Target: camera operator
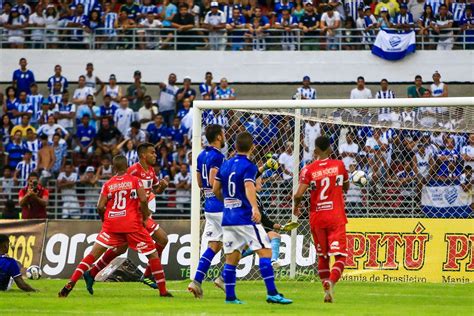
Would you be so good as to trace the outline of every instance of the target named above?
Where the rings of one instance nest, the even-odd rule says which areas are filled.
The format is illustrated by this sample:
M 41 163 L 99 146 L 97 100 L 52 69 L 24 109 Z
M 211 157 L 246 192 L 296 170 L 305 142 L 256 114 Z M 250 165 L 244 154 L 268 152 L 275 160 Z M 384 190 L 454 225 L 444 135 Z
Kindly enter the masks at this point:
M 19 193 L 19 204 L 22 208 L 22 219 L 44 219 L 47 217 L 46 208 L 48 202 L 49 196 L 49 191 L 38 183 L 39 177 L 36 172 L 31 172 L 28 178 L 28 182 L 27 186 L 21 189 Z

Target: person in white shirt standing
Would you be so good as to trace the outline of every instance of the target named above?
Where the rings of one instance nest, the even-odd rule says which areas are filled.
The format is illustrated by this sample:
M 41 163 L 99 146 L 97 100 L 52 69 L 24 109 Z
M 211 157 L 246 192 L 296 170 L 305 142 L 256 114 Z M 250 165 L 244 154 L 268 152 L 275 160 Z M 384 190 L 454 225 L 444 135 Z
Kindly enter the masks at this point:
M 124 137 L 126 135 L 127 131 L 130 127 L 132 122 L 134 119 L 135 115 L 132 109 L 129 108 L 129 102 L 127 98 L 126 97 L 122 97 L 120 101 L 120 106 L 116 111 L 114 115 L 114 121 L 115 125 Z
M 380 83 L 381 90 L 379 90 L 376 94 L 375 98 L 378 99 L 393 99 L 395 98 L 395 94 L 392 90 L 388 89 L 388 80 L 386 79 L 382 79 Z M 381 122 L 390 122 L 392 117 L 390 108 L 379 108 L 378 112 L 378 121 Z
M 122 96 L 122 91 L 121 87 L 117 84 L 116 76 L 112 73 L 109 77 L 109 84 L 104 87 L 102 92 L 104 96 L 109 95 L 111 98 L 111 104 L 117 106 L 118 106 L 120 100 Z
M 219 10 L 219 5 L 217 1 L 212 1 L 210 7 L 211 7 L 210 11 L 206 15 L 204 21 L 203 27 L 209 30 L 209 38 L 210 46 L 211 50 L 225 50 L 226 44 L 226 34 L 225 32 L 226 22 L 225 14 Z
M 93 95 L 96 96 L 101 92 L 104 87 L 104 83 L 97 76 L 93 74 L 94 68 L 93 64 L 91 63 L 87 63 L 86 68 L 86 74 L 84 75 L 85 79 L 85 86 L 91 88 L 93 92 Z
M 62 205 L 62 219 L 79 219 L 81 216 L 81 210 L 78 202 L 76 188 L 76 184 L 79 180 L 78 174 L 73 171 L 73 166 L 70 164 L 66 164 L 63 172 L 60 173 L 57 180 L 57 186 L 61 189 Z
M 366 88 L 365 83 L 365 79 L 362 75 L 357 78 L 357 87 L 351 90 L 350 97 L 350 99 L 372 99 L 372 93 L 370 89 Z M 352 115 L 356 117 L 359 116 L 357 117 L 363 116 L 363 114 L 367 113 L 368 109 L 360 108 L 359 110 L 355 109 L 352 111 Z
M 45 31 L 42 29 L 45 25 L 45 19 L 43 13 L 43 7 L 40 2 L 36 7 L 35 9 L 35 13 L 34 13 L 30 15 L 28 23 L 30 27 L 38 28 L 31 31 L 31 40 L 33 41 L 32 48 L 43 48 L 44 44 L 44 39 Z
M 354 141 L 355 135 L 349 132 L 346 135 L 346 142 L 340 145 L 339 148 L 339 153 L 346 168 L 346 170 L 349 170 L 351 164 L 358 164 L 356 160 L 357 156 L 359 152 L 359 147 Z
M 317 137 L 321 136 L 321 128 L 320 123 L 312 121 L 309 121 L 305 123 L 304 130 L 304 146 L 303 159 L 303 163 L 306 164 L 313 160 L 314 159 L 315 141 Z
M 176 114 L 176 94 L 179 89 L 177 85 L 176 86 L 177 76 L 173 73 L 171 73 L 168 78 L 168 83 L 162 82 L 159 85 L 161 90 L 160 97 L 158 102 L 160 115 L 162 114 L 164 121 L 167 126 L 171 128 L 174 117 Z
M 432 97 L 448 97 L 448 87 L 446 83 L 441 82 L 441 76 L 439 72 L 435 70 L 435 72 L 432 76 L 433 82 L 430 87 Z M 449 118 L 449 111 L 448 107 L 436 107 L 434 109 L 439 119 L 445 120 Z
M 283 174 L 283 180 L 287 181 L 292 180 L 293 176 L 293 167 L 294 163 L 293 150 L 293 142 L 287 142 L 285 152 L 281 153 L 279 157 L 279 162 L 282 168 Z
M 327 50 L 337 50 L 340 37 L 339 30 L 341 26 L 341 18 L 339 12 L 333 10 L 333 6 L 330 5 L 325 7 L 324 12 L 321 17 L 321 31 L 326 35 L 327 43 Z
M 94 91 L 90 86 L 86 86 L 86 78 L 84 75 L 80 75 L 78 81 L 78 86 L 75 90 L 73 96 L 72 102 L 77 106 L 79 106 L 85 104 L 88 95 L 94 95 Z

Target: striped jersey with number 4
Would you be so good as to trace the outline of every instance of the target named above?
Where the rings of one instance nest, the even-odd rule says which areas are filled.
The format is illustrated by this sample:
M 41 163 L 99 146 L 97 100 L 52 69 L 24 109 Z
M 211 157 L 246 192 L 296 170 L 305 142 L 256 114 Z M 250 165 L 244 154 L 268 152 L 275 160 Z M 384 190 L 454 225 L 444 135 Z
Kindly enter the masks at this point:
M 343 183 L 348 180 L 348 175 L 343 162 L 340 160 L 322 159 L 324 160 L 317 160 L 303 168 L 300 175 L 300 183 L 308 185 L 310 190 L 310 212 L 314 212 L 315 219 L 318 227 L 323 228 L 332 227 L 338 225 L 343 225 L 347 223 L 344 202 Z
M 104 216 L 103 231 L 118 233 L 127 233 L 136 232 L 143 228 L 142 218 L 139 201 L 137 193 L 138 188 L 143 187 L 142 182 L 136 177 L 126 174 L 119 176 L 114 176 L 103 185 L 101 195 L 107 198 L 106 208 Z

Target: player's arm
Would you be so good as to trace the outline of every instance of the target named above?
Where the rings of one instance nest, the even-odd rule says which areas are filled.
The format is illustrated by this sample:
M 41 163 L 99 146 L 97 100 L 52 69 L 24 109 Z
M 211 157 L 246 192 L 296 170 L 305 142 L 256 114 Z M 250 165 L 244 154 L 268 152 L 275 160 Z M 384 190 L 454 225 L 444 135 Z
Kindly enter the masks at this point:
M 107 199 L 106 195 L 101 194 L 99 198 L 99 200 L 97 206 L 97 212 L 101 220 L 104 221 L 104 217 L 105 209 L 107 201 Z
M 304 194 L 308 188 L 309 186 L 308 184 L 304 183 L 300 183 L 296 192 L 293 197 L 294 203 L 294 208 L 293 213 L 294 215 L 299 217 L 301 214 L 301 212 L 299 208 L 301 203 L 303 199 Z
M 202 188 L 203 187 L 201 175 L 201 172 L 197 171 L 197 181 L 199 188 Z
M 19 275 L 13 278 L 15 282 L 15 283 L 18 287 L 20 289 L 23 291 L 28 292 L 35 292 L 39 291 L 33 288 L 28 284 L 26 283 L 21 275 Z
M 254 182 L 250 181 L 246 181 L 245 184 L 245 190 L 246 196 L 249 202 L 252 207 L 252 220 L 258 224 L 261 220 L 261 215 L 259 210 L 258 207 L 256 196 L 256 187 Z
M 346 193 L 348 192 L 350 185 L 349 177 L 347 171 L 343 162 L 341 160 L 340 162 L 340 167 L 342 171 L 343 177 L 343 192 Z
M 146 221 L 148 217 L 149 217 L 151 213 L 148 207 L 148 203 L 146 193 L 143 187 L 139 186 L 137 190 L 137 194 L 139 199 L 140 205 L 140 210 L 142 214 L 143 221 Z
M 218 199 L 222 201 L 224 200 L 222 193 L 222 186 L 220 180 L 216 178 L 213 185 L 213 192 Z

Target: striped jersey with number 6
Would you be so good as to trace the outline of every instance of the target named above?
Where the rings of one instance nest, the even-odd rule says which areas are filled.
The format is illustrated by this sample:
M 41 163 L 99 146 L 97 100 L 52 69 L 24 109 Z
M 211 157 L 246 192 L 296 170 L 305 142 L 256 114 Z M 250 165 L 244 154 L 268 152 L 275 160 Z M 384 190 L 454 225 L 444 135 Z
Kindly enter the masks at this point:
M 347 223 L 344 202 L 343 183 L 348 180 L 348 175 L 342 160 L 322 159 L 324 160 L 317 160 L 303 168 L 300 175 L 300 183 L 309 185 L 310 193 L 310 212 L 314 212 L 313 216 L 316 216 L 316 222 L 319 227 L 324 228 Z

